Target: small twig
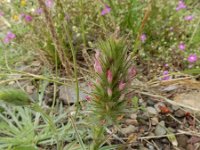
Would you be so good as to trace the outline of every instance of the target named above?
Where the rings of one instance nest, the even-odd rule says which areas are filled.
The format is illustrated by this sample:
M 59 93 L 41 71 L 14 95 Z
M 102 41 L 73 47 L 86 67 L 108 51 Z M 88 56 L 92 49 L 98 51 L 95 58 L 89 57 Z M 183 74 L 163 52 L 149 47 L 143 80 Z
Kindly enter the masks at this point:
M 140 93 L 141 94 L 150 96 L 156 98 L 160 98 L 169 103 L 173 105 L 180 106 L 194 111 L 199 112 L 200 112 L 200 110 L 196 108 L 190 107 L 192 106 L 187 106 L 183 104 L 173 101 L 165 97 L 158 95 L 154 95 L 146 92 L 142 92 L 136 91 L 136 93 Z

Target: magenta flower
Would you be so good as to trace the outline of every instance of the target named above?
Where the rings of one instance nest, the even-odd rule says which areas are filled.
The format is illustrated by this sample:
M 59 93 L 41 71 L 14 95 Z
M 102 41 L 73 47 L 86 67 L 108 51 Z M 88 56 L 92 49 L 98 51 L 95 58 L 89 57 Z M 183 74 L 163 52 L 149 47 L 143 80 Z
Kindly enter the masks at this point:
M 5 45 L 6 44 L 10 43 L 12 39 L 16 38 L 16 35 L 10 31 L 9 31 L 3 41 L 4 41 Z
M 108 88 L 107 91 L 108 96 L 111 97 L 112 96 L 112 92 L 111 88 Z
M 136 74 L 137 73 L 135 67 L 133 66 L 129 68 L 128 71 L 128 75 L 131 80 Z
M 107 77 L 108 83 L 112 83 L 113 77 L 111 70 L 108 70 L 107 73 Z
M 104 9 L 101 11 L 101 15 L 103 16 L 109 13 L 110 13 L 111 9 L 108 5 L 105 5 Z
M 41 8 L 37 8 L 39 9 L 36 9 L 35 13 L 39 15 L 41 15 L 43 13 L 43 9 Z
M 196 54 L 191 54 L 189 55 L 187 60 L 191 63 L 192 63 L 196 62 L 198 58 Z
M 28 15 L 24 15 L 26 16 L 24 17 L 26 22 L 31 22 L 33 20 L 32 16 Z
M 102 69 L 100 62 L 96 59 L 95 58 L 95 62 L 94 66 L 95 72 L 99 73 L 100 74 L 103 72 Z
M 45 3 L 45 5 L 49 8 L 53 7 L 54 2 L 52 1 L 54 0 L 46 0 Z
M 166 69 L 163 73 L 163 77 L 162 80 L 169 80 L 170 78 L 169 74 L 168 76 L 169 73 Z
M 119 86 L 119 91 L 122 91 L 125 87 L 126 85 L 127 84 L 122 81 L 120 81 Z
M 193 20 L 194 17 L 191 15 L 187 15 L 189 16 L 185 16 L 184 19 L 184 20 L 189 21 Z
M 186 47 L 184 43 L 181 42 L 179 45 L 179 49 L 183 51 L 184 49 L 185 51 L 185 47 Z
M 186 6 L 183 0 L 180 0 L 177 7 L 176 8 L 177 12 L 178 11 L 182 9 L 185 9 L 186 7 Z
M 146 40 L 146 36 L 147 35 L 143 34 L 140 36 L 140 40 L 144 43 Z

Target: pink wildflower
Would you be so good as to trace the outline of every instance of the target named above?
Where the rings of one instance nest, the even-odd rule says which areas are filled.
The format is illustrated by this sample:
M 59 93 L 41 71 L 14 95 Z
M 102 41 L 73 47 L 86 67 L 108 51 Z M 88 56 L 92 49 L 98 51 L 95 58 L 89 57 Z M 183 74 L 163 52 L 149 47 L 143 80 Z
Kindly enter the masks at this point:
M 32 20 L 32 16 L 28 15 L 25 15 L 25 21 L 27 22 L 31 22 Z
M 99 73 L 100 74 L 103 72 L 102 69 L 100 62 L 96 59 L 95 58 L 95 62 L 94 66 L 95 72 Z
M 111 70 L 108 70 L 107 73 L 107 77 L 108 83 L 112 83 L 113 77 Z
M 191 54 L 188 56 L 188 60 L 191 64 L 192 63 L 196 62 L 198 58 L 196 54 Z
M 111 88 L 108 88 L 107 91 L 108 96 L 111 97 L 112 96 L 112 92 Z
M 163 66 L 168 67 L 169 67 L 169 64 L 166 64 Z
M 7 44 L 10 42 L 11 42 L 12 39 L 16 38 L 16 35 L 10 31 L 9 31 L 4 39 L 4 43 Z
M 179 45 L 179 49 L 183 51 L 184 49 L 185 51 L 185 44 L 181 42 Z
M 53 7 L 53 0 L 46 0 L 45 3 L 45 5 L 49 8 Z
M 184 20 L 189 21 L 193 20 L 194 17 L 191 15 L 187 15 L 189 16 L 185 16 L 184 19 Z
M 110 13 L 111 9 L 108 5 L 105 5 L 104 9 L 101 11 L 101 14 L 102 16 L 107 14 Z
M 163 73 L 163 77 L 162 80 L 169 80 L 170 78 L 169 74 L 168 76 L 169 72 L 168 71 L 164 71 Z
M 37 8 L 39 9 L 36 9 L 35 13 L 39 15 L 41 15 L 43 13 L 43 9 L 41 8 Z
M 127 84 L 122 81 L 120 81 L 119 86 L 119 91 L 122 91 L 125 87 L 126 85 Z
M 186 7 L 186 6 L 183 0 L 180 0 L 177 7 L 176 8 L 177 12 L 178 11 L 182 9 L 185 9 Z
M 146 40 L 146 34 L 142 34 L 140 37 L 140 40 L 144 43 Z

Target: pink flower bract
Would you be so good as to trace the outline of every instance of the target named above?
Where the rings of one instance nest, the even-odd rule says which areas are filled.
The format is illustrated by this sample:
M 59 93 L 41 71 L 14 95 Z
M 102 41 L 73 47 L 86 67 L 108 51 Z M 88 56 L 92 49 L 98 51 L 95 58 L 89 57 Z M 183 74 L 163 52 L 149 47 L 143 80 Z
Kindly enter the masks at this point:
M 95 62 L 94 66 L 95 72 L 99 73 L 100 74 L 103 72 L 102 69 L 100 62 L 96 59 L 95 58 Z
M 112 92 L 111 88 L 108 88 L 107 91 L 108 96 L 111 97 L 112 96 Z
M 113 71 L 109 70 L 107 72 L 107 77 L 108 83 L 112 83 L 113 77 L 112 72 Z
M 125 87 L 126 85 L 127 84 L 122 81 L 120 81 L 119 86 L 119 91 L 122 91 Z
M 191 64 L 192 63 L 196 62 L 198 58 L 196 54 L 191 54 L 188 56 L 188 60 Z

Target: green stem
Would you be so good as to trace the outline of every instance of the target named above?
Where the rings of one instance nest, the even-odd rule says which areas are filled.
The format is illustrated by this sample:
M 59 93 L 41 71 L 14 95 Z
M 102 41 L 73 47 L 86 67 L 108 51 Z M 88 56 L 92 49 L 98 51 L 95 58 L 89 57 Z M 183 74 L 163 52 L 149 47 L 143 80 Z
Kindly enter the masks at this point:
M 84 17 L 83 14 L 84 9 L 83 0 L 79 0 L 80 3 L 79 4 L 81 8 L 80 23 L 81 21 L 81 33 L 83 42 L 85 47 L 86 47 L 87 44 L 86 43 L 85 28 L 83 20 Z
M 81 138 L 80 134 L 79 134 L 75 123 L 72 116 L 68 117 L 70 118 L 72 125 L 76 133 L 76 135 L 80 145 L 81 145 L 82 150 L 86 150 L 85 146 Z

